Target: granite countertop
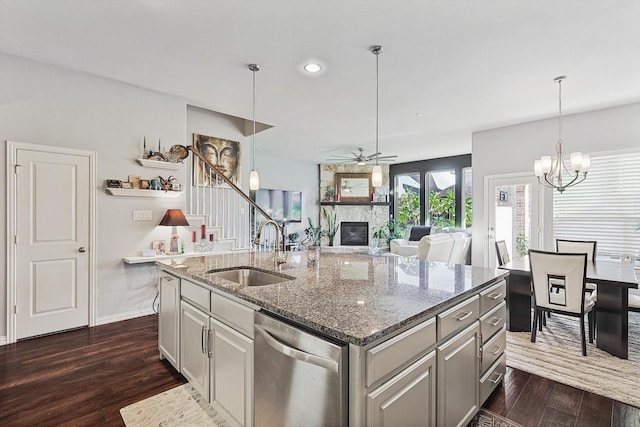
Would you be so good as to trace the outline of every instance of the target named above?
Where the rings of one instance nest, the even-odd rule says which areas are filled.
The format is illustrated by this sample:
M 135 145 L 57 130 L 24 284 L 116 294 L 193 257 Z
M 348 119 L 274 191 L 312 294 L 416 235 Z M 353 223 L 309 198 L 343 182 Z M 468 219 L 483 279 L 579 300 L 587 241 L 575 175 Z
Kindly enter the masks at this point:
M 504 270 L 422 261 L 411 258 L 344 253 L 331 253 L 323 250 L 318 266 L 307 267 L 307 252 L 288 252 L 288 262 L 276 269 L 267 252 L 238 252 L 158 262 L 164 269 L 230 294 L 340 341 L 362 346 L 373 342 L 417 320 L 433 316 L 445 307 L 474 293 L 488 283 L 508 275 Z M 251 267 L 289 276 L 295 279 L 277 284 L 251 287 L 212 277 L 206 271 L 230 269 L 234 267 Z

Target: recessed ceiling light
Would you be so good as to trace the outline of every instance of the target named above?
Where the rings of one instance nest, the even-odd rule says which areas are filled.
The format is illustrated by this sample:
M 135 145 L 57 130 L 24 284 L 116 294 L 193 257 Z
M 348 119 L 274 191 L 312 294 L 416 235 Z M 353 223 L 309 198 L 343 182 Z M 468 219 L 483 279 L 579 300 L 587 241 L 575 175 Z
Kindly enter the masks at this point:
M 321 71 L 322 70 L 322 66 L 316 63 L 309 63 L 304 65 L 304 70 L 310 73 L 317 73 Z
M 417 113 L 416 112 L 415 117 L 419 118 L 423 117 L 423 114 L 421 113 Z

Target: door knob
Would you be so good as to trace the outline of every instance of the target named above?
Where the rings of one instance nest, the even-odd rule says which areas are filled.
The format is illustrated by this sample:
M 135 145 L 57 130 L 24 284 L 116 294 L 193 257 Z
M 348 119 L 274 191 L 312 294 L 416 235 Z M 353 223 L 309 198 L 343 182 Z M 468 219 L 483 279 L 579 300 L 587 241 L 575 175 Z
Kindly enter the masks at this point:
M 81 247 L 78 249 L 80 253 L 84 253 L 86 252 L 86 248 L 85 247 Z

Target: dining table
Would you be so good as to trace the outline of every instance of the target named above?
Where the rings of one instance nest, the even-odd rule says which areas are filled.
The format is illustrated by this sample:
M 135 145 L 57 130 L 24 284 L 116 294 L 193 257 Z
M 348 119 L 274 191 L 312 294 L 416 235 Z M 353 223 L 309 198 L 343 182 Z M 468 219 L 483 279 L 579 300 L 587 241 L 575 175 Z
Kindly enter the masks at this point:
M 609 353 L 623 359 L 628 359 L 628 292 L 629 288 L 638 289 L 638 283 L 634 264 L 622 262 L 605 260 L 587 261 L 586 282 L 597 284 L 596 313 L 596 346 Z M 507 329 L 513 332 L 524 331 L 531 332 L 532 318 L 531 314 L 532 300 L 531 276 L 528 256 L 512 260 L 498 268 L 510 271 L 507 281 L 506 299 L 507 305 Z

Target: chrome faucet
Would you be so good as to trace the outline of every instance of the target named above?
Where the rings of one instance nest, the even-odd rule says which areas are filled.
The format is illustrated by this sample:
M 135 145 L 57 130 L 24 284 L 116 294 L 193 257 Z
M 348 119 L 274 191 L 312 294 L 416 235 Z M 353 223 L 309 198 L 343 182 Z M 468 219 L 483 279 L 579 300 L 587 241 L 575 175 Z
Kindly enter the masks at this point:
M 275 221 L 271 220 L 267 220 L 262 222 L 259 226 L 254 242 L 257 245 L 261 243 L 261 234 L 263 229 L 265 225 L 269 224 L 273 225 L 276 231 L 276 235 L 275 250 L 273 255 L 275 264 L 278 265 L 285 264 L 287 261 L 286 251 L 284 256 L 282 256 L 281 249 L 281 243 L 280 236 L 282 231 L 279 225 Z

